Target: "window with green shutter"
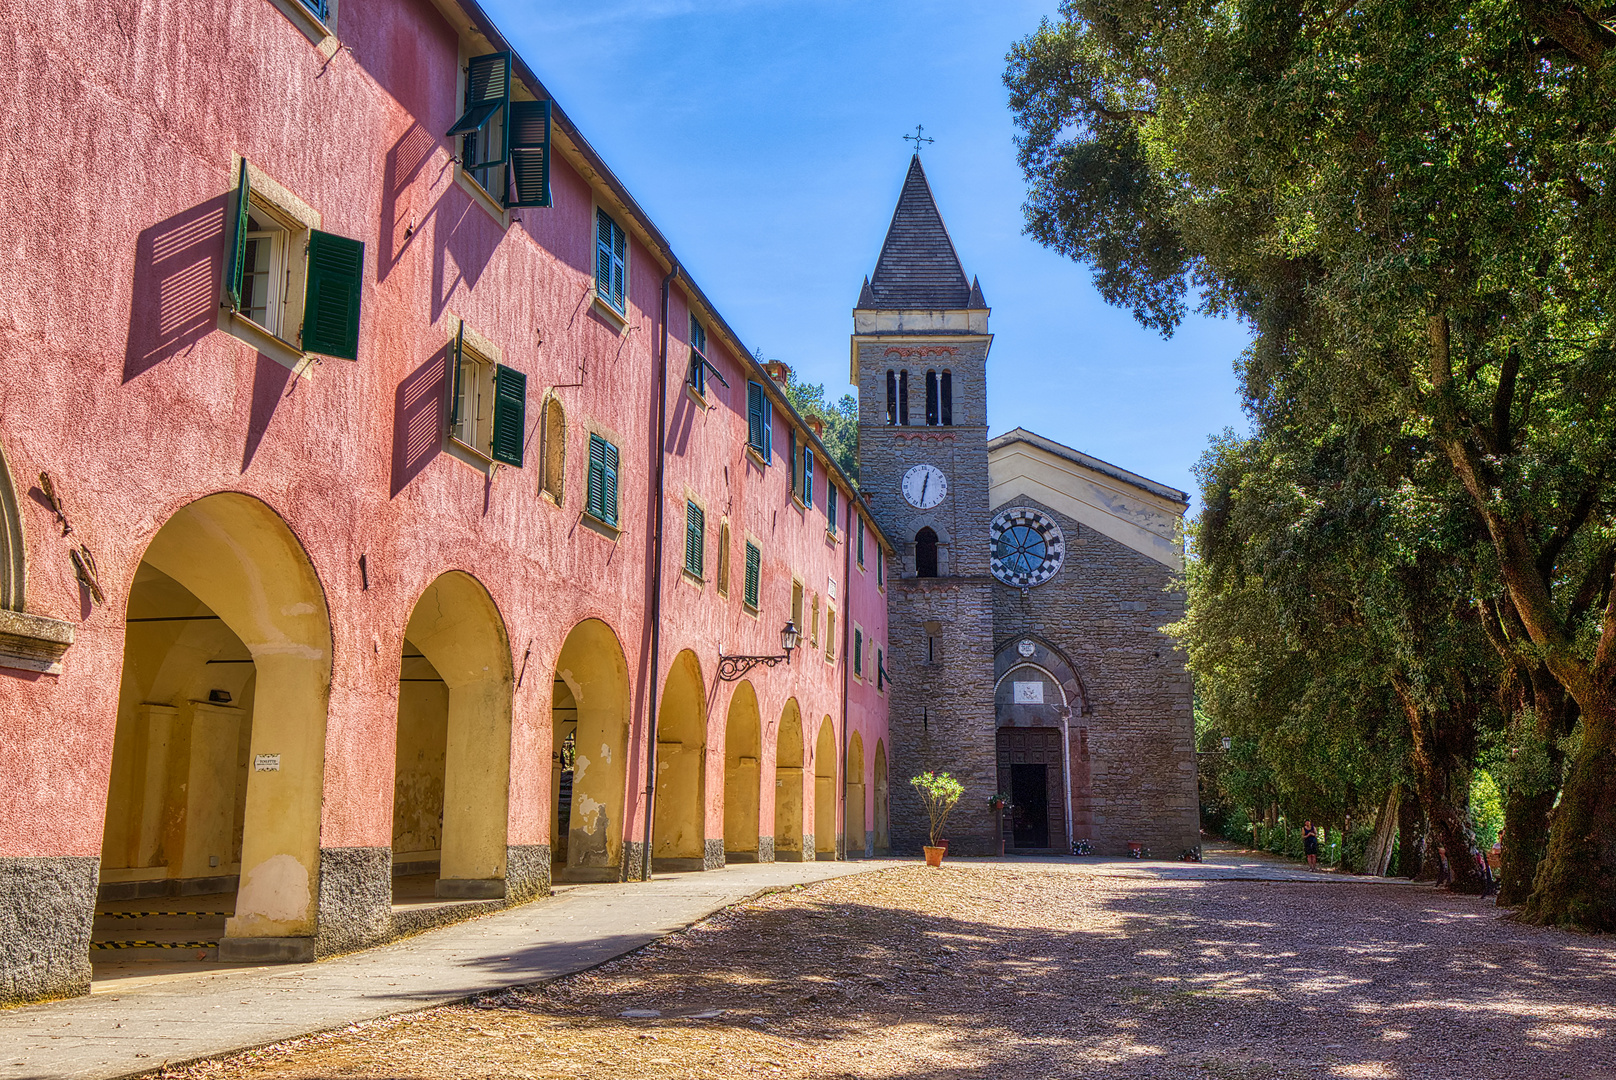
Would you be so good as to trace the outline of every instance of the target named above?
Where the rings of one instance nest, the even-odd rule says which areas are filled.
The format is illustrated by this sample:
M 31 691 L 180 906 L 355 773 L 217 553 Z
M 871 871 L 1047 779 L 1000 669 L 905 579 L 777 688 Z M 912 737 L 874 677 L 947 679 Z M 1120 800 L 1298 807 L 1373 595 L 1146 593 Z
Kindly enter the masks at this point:
M 826 502 L 827 524 L 828 531 L 834 534 L 837 530 L 837 515 L 838 487 L 831 481 L 827 486 L 827 498 Z
M 853 672 L 855 676 L 863 676 L 863 633 L 861 628 L 855 626 L 853 634 L 852 654 Z
M 804 507 L 812 507 L 813 503 L 814 475 L 814 455 L 812 449 L 805 445 L 803 449 L 802 467 L 801 499 Z
M 313 212 L 291 197 L 254 190 L 247 161 L 240 163 L 234 214 L 227 222 L 222 305 L 251 326 L 231 324 L 227 330 L 283 363 L 297 368 L 307 352 L 344 359 L 357 359 L 364 266 L 364 243 L 304 225 Z M 301 295 L 289 293 L 284 283 L 295 275 L 301 259 L 305 282 Z M 265 341 L 265 332 L 276 341 Z
M 552 205 L 550 177 L 551 141 L 551 102 L 545 101 L 515 101 L 510 103 L 509 180 L 503 204 L 508 207 L 548 207 Z
M 620 314 L 626 315 L 626 277 L 627 237 L 621 226 L 603 210 L 597 209 L 596 222 L 596 294 L 608 306 Z
M 586 512 L 597 519 L 615 527 L 618 523 L 618 448 L 598 435 L 590 434 L 588 485 L 586 504 Z
M 745 552 L 745 574 L 743 600 L 747 606 L 755 610 L 759 608 L 761 557 L 760 549 L 748 540 Z
M 861 517 L 859 517 L 855 526 L 857 535 L 856 554 L 857 563 L 862 568 L 865 564 L 865 532 L 864 523 Z
M 687 501 L 687 524 L 685 548 L 685 570 L 700 580 L 704 577 L 704 511 L 692 501 Z
M 756 382 L 748 382 L 748 444 L 768 463 L 772 461 L 772 405 L 762 385 Z
M 504 365 L 495 365 L 494 402 L 490 455 L 494 460 L 519 468 L 523 465 L 525 431 L 526 374 Z

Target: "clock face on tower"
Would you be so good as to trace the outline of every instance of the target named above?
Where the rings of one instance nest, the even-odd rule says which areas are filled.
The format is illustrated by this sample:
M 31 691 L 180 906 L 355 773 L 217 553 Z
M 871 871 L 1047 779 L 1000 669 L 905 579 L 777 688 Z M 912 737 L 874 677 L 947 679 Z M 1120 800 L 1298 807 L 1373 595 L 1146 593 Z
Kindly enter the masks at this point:
M 919 464 L 907 471 L 902 482 L 902 492 L 907 501 L 913 506 L 919 509 L 929 509 L 939 504 L 947 494 L 948 484 L 945 474 L 936 466 L 929 464 Z

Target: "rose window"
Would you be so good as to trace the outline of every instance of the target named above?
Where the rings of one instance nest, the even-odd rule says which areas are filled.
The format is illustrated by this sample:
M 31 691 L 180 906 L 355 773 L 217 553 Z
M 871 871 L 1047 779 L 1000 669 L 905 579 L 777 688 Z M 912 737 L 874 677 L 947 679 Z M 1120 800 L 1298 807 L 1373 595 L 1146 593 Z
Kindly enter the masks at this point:
M 1064 557 L 1064 540 L 1060 528 L 1048 515 L 1031 508 L 1022 507 L 1005 510 L 995 517 L 990 527 L 991 569 L 994 576 L 1007 585 L 1024 588 L 1039 585 L 1050 579 L 1061 567 Z

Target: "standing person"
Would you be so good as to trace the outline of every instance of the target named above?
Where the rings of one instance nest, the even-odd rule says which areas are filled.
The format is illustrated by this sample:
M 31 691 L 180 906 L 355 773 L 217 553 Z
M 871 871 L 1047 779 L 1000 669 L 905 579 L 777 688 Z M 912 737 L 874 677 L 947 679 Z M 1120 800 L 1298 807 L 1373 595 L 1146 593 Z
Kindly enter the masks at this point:
M 1304 850 L 1310 870 L 1317 871 L 1318 841 L 1317 832 L 1311 820 L 1305 820 L 1303 827 Z

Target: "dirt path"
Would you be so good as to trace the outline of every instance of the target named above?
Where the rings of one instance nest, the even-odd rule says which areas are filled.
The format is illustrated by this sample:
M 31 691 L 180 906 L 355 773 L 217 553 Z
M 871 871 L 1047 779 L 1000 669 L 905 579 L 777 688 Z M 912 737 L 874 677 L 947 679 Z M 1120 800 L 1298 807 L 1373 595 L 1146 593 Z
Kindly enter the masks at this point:
M 1616 1078 L 1616 941 L 1514 925 L 1487 902 L 1419 888 L 1321 882 L 1155 881 L 1098 876 L 1079 865 L 956 864 L 938 871 L 906 867 L 804 888 L 756 900 L 592 972 L 469 1005 L 436 1009 L 166 1073 L 185 1078 L 260 1078 L 679 1077 L 1149 1078 L 1239 1080 L 1278 1078 Z

